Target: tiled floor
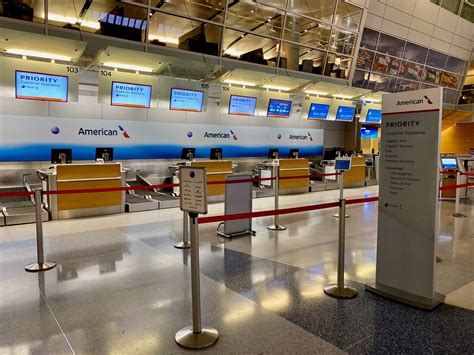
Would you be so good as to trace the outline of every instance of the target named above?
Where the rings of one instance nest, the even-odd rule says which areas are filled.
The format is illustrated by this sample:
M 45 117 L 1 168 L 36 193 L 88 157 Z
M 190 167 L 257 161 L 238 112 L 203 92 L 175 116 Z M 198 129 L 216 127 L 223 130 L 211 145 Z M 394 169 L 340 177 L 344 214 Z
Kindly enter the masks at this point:
M 221 335 L 216 345 L 204 351 L 211 353 L 279 354 L 332 353 L 474 353 L 474 311 L 472 311 L 474 271 L 473 257 L 474 209 L 473 204 L 462 204 L 462 211 L 469 217 L 456 219 L 449 216 L 454 206 L 452 202 L 442 202 L 437 254 L 441 259 L 436 271 L 437 291 L 448 295 L 446 304 L 431 312 L 421 311 L 380 298 L 363 290 L 363 282 L 374 281 L 377 211 L 376 203 L 348 207 L 346 254 L 346 279 L 360 291 L 358 297 L 351 300 L 337 300 L 324 295 L 322 289 L 325 284 L 335 281 L 337 254 L 337 221 L 333 216 L 336 210 L 323 210 L 280 217 L 280 222 L 288 227 L 287 231 L 273 232 L 266 230 L 273 218 L 261 218 L 254 221 L 255 237 L 241 237 L 230 240 L 216 237 L 216 224 L 200 225 L 201 249 L 201 284 L 203 323 L 217 328 Z M 174 249 L 173 245 L 180 237 L 182 225 L 181 213 L 175 209 L 77 220 L 48 222 L 44 224 L 47 257 L 58 262 L 57 268 L 40 274 L 24 273 L 24 266 L 35 259 L 34 225 L 0 227 L 0 354 L 51 353 L 106 354 L 110 353 L 159 354 L 189 352 L 174 343 L 174 335 L 179 328 L 191 324 L 190 252 Z M 338 191 L 328 191 L 280 198 L 281 208 L 336 200 Z M 346 197 L 377 195 L 377 187 L 346 190 Z M 254 201 L 254 210 L 271 209 L 273 198 L 262 198 Z M 210 205 L 210 215 L 222 213 L 222 204 Z

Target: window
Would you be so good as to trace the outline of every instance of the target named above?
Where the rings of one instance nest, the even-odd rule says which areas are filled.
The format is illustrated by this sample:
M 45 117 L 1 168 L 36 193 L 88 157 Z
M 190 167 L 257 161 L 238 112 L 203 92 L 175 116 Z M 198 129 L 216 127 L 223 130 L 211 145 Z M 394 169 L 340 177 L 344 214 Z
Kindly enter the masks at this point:
M 441 3 L 441 7 L 453 13 L 458 13 L 458 11 L 460 4 L 461 0 L 442 0 Z

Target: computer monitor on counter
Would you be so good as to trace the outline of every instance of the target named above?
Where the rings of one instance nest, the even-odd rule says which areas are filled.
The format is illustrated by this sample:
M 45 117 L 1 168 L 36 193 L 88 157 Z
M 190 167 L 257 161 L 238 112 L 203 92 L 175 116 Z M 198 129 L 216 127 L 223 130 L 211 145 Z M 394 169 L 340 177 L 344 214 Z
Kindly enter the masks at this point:
M 72 149 L 68 148 L 55 148 L 51 149 L 51 163 L 54 164 L 68 164 L 72 163 Z

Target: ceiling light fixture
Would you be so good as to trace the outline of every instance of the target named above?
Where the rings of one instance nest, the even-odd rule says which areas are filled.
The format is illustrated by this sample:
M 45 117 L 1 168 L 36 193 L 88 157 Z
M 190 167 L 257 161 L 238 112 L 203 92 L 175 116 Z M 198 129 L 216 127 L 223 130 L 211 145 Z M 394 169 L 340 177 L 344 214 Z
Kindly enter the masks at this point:
M 22 56 L 31 57 L 42 58 L 51 60 L 68 61 L 72 61 L 72 58 L 64 55 L 54 54 L 53 53 L 39 52 L 30 50 L 20 49 L 6 49 L 6 53 L 18 55 Z
M 226 79 L 222 81 L 225 83 L 230 84 L 232 84 L 245 86 L 249 86 L 253 87 L 257 85 L 254 83 L 237 80 L 231 79 Z
M 344 94 L 336 94 L 332 95 L 333 97 L 343 99 L 352 99 L 352 96 L 342 95 Z
M 153 72 L 153 68 L 139 66 L 122 63 L 109 62 L 105 62 L 104 64 L 103 62 L 103 66 L 110 67 L 117 69 L 122 69 L 135 71 L 144 72 Z
M 328 93 L 320 91 L 312 90 L 306 90 L 305 93 L 308 94 L 316 95 L 320 96 L 324 96 L 328 95 Z
M 276 90 L 287 91 L 291 90 L 291 88 L 279 86 L 277 85 L 273 85 L 267 84 L 269 85 L 265 84 L 267 85 L 263 85 L 263 88 Z

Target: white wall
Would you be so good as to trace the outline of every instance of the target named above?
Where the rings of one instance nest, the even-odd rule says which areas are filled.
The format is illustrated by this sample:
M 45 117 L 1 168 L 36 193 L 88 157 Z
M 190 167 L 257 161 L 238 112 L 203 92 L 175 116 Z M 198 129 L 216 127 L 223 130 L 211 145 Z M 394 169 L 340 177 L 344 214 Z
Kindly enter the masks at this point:
M 423 46 L 461 59 L 469 61 L 474 45 L 474 24 L 434 4 L 427 0 L 370 0 L 365 26 Z

